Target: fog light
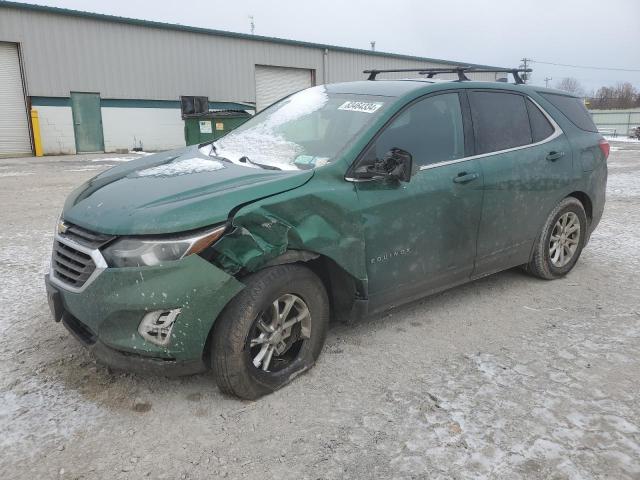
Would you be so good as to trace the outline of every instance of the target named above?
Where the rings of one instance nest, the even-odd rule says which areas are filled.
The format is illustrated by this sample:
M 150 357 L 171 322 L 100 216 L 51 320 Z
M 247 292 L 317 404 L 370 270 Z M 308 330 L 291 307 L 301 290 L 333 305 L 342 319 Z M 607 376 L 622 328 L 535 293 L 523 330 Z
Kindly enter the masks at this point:
M 171 332 L 177 317 L 180 313 L 182 309 L 179 309 L 153 311 L 146 314 L 143 318 L 139 325 L 138 331 L 145 340 L 160 346 L 167 346 L 171 340 Z

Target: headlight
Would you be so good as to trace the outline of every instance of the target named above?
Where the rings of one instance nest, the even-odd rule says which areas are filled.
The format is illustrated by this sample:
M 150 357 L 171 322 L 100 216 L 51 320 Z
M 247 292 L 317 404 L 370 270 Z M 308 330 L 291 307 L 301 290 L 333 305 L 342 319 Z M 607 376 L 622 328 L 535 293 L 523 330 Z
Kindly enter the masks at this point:
M 102 254 L 110 267 L 154 266 L 169 261 L 178 260 L 189 255 L 199 253 L 221 237 L 225 230 L 226 226 L 221 226 L 192 234 L 161 238 L 127 237 L 121 238 L 103 250 Z

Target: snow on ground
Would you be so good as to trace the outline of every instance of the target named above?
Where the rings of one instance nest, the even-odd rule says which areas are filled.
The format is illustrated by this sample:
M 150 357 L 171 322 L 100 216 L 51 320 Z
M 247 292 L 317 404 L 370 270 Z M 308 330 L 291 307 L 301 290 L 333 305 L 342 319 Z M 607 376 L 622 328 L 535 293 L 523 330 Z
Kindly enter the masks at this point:
M 608 199 L 604 217 L 574 271 L 562 280 L 547 282 L 534 279 L 517 270 L 503 272 L 352 325 L 333 325 L 316 367 L 279 392 L 255 402 L 243 402 L 220 394 L 210 374 L 177 379 L 110 372 L 99 366 L 62 326 L 51 321 L 41 280 L 48 267 L 53 228 L 67 192 L 94 174 L 90 159 L 78 160 L 77 172 L 69 172 L 69 159 L 20 160 L 20 171 L 27 168 L 36 174 L 23 178 L 0 178 L 0 220 L 5 227 L 0 235 L 0 479 L 267 478 L 359 478 L 500 479 L 597 479 L 634 480 L 640 478 L 640 200 L 633 178 L 640 178 L 640 148 L 626 144 L 611 154 Z M 0 161 L 0 172 L 11 171 L 6 161 Z
M 26 171 L 0 171 L 0 177 L 21 177 L 25 176 L 32 175 L 36 172 Z
M 78 394 L 69 390 L 64 383 L 40 379 L 36 376 L 15 382 L 11 389 L 0 391 L 0 423 L 3 427 L 0 439 L 0 447 L 5 455 L 16 455 L 26 451 L 31 457 L 38 453 L 34 445 L 51 443 L 60 445 L 62 439 L 67 439 L 80 430 L 85 429 L 106 412 L 101 407 L 86 401 Z M 75 406 L 70 410 L 69 405 Z
M 640 144 L 640 140 L 628 137 L 620 136 L 613 137 L 611 136 L 604 136 L 605 139 L 609 142 L 616 142 L 625 143 Z
M 621 173 L 614 174 L 609 176 L 607 188 L 608 195 L 616 197 L 627 197 L 640 196 L 640 178 L 637 172 Z

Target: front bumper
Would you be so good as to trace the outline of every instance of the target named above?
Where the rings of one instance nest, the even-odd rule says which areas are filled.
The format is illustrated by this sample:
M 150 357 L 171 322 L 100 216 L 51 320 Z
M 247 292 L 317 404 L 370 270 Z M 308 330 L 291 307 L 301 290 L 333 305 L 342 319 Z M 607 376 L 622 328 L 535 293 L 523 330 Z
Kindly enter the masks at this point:
M 63 313 L 61 321 L 71 334 L 83 344 L 96 358 L 100 362 L 114 369 L 132 371 L 145 374 L 172 376 L 188 375 L 202 372 L 207 369 L 202 357 L 192 360 L 179 360 L 164 358 L 158 358 L 124 352 L 110 347 L 98 339 L 84 324 L 67 312 Z
M 50 305 L 56 321 L 61 321 L 102 362 L 114 368 L 166 374 L 179 374 L 194 373 L 204 369 L 203 356 L 208 336 L 215 320 L 226 304 L 244 287 L 233 277 L 196 255 L 192 255 L 180 260 L 153 267 L 107 268 L 80 292 L 74 292 L 52 283 L 49 277 L 45 277 Z M 147 341 L 138 333 L 138 327 L 145 313 L 156 310 L 167 310 L 181 308 L 171 333 L 171 340 L 167 346 L 160 346 Z

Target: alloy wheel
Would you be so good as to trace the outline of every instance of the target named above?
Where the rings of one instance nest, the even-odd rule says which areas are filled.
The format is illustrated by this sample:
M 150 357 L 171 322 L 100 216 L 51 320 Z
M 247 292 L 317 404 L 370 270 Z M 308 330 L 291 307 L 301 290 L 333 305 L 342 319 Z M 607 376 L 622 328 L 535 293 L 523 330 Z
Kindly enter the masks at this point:
M 566 266 L 572 259 L 577 251 L 580 239 L 580 222 L 578 216 L 573 212 L 565 212 L 557 221 L 553 228 L 549 243 L 549 257 L 553 266 L 560 268 Z
M 310 338 L 311 330 L 311 316 L 308 306 L 301 298 L 293 294 L 284 294 L 277 299 L 266 309 L 260 314 L 254 323 L 249 336 L 249 354 L 254 367 L 266 372 L 271 372 L 281 370 L 289 365 L 296 359 L 304 341 Z

